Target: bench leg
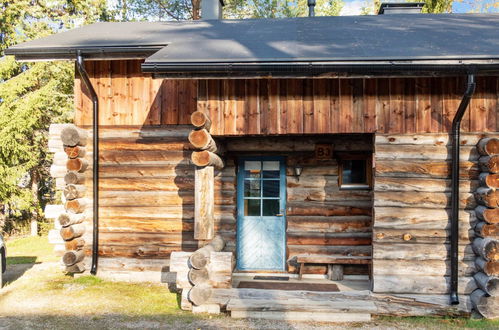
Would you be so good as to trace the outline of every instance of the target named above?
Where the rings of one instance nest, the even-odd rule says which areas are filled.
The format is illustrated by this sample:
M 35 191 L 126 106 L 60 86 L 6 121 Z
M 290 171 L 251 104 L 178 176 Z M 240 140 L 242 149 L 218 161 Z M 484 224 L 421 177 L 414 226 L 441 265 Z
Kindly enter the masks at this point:
M 343 280 L 343 265 L 332 264 L 334 265 L 329 264 L 328 267 L 328 278 L 331 280 L 335 281 L 339 281 Z

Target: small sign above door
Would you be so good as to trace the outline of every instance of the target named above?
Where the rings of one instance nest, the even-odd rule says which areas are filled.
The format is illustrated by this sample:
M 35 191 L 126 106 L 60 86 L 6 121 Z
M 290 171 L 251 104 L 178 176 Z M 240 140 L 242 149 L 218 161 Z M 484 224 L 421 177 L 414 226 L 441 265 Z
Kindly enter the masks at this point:
M 319 160 L 331 160 L 333 156 L 333 145 L 331 144 L 316 144 L 315 147 L 315 158 Z

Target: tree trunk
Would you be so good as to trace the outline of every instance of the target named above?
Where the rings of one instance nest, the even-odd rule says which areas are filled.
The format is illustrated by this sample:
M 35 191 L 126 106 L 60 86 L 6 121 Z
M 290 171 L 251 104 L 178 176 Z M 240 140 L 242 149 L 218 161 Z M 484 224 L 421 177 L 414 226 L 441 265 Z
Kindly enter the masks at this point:
M 66 241 L 72 240 L 72 239 L 80 237 L 84 234 L 85 230 L 85 225 L 83 224 L 77 224 L 70 226 L 61 228 L 60 233 L 62 238 Z
M 208 115 L 201 111 L 196 111 L 191 114 L 191 121 L 192 125 L 199 129 L 205 129 L 209 131 L 211 127 L 211 121 L 208 116 Z
M 480 174 L 479 178 L 480 184 L 481 186 L 490 188 L 497 189 L 499 188 L 499 174 L 493 174 L 486 172 L 484 172 Z
M 191 156 L 191 159 L 194 165 L 202 167 L 207 166 L 213 166 L 218 169 L 222 169 L 224 167 L 224 163 L 222 159 L 217 155 L 211 152 L 204 150 L 206 151 L 194 151 Z
M 482 155 L 490 156 L 497 155 L 499 154 L 499 139 L 490 137 L 488 138 L 483 138 L 478 142 L 477 146 L 478 152 Z
M 75 125 L 69 124 L 71 125 L 67 125 L 62 129 L 61 134 L 61 139 L 64 145 L 73 147 L 78 145 L 82 146 L 86 145 L 87 141 L 88 134 L 87 131 L 77 127 Z
M 484 206 L 478 206 L 475 210 L 478 219 L 482 220 L 490 224 L 499 224 L 499 208 L 490 209 Z
M 82 173 L 81 173 L 74 171 L 70 171 L 66 173 L 64 177 L 64 180 L 66 184 L 81 184 L 85 183 L 85 175 Z
M 202 129 L 198 130 L 195 130 L 191 131 L 188 137 L 189 140 L 192 145 L 196 148 L 202 150 L 206 150 L 214 153 L 215 152 L 217 151 L 217 145 L 215 141 L 210 134 L 206 129 Z
M 479 204 L 483 205 L 490 208 L 495 208 L 499 207 L 499 190 L 483 187 L 479 187 L 476 192 L 475 194 L 475 198 Z
M 211 296 L 213 291 L 212 288 L 207 285 L 195 285 L 197 286 L 192 287 L 188 295 L 189 300 L 195 305 L 199 306 L 208 301 Z
M 71 266 L 83 260 L 85 256 L 84 252 L 82 250 L 76 251 L 70 250 L 72 251 L 66 251 L 63 256 L 62 258 L 63 262 L 66 266 Z
M 199 249 L 190 256 L 189 261 L 191 266 L 196 269 L 201 269 L 207 265 L 210 257 L 210 252 L 218 252 L 222 250 L 225 246 L 225 242 L 221 236 L 215 236 L 211 242 L 203 247 Z
M 76 146 L 72 147 L 66 146 L 64 149 L 65 152 L 67 156 L 71 159 L 77 158 L 81 158 L 85 156 L 86 152 L 86 151 L 85 147 L 80 146 Z
M 87 168 L 88 166 L 88 162 L 84 159 L 80 158 L 76 158 L 74 159 L 69 159 L 66 164 L 66 167 L 68 171 L 84 172 Z
M 482 171 L 485 172 L 495 173 L 499 173 L 499 155 L 494 155 L 496 156 L 483 156 L 479 158 L 479 164 Z
M 201 18 L 200 15 L 200 4 L 201 0 L 191 0 L 192 8 L 192 19 L 194 20 L 198 20 Z
M 499 261 L 499 241 L 489 238 L 476 238 L 473 242 L 473 249 L 476 254 L 489 261 Z

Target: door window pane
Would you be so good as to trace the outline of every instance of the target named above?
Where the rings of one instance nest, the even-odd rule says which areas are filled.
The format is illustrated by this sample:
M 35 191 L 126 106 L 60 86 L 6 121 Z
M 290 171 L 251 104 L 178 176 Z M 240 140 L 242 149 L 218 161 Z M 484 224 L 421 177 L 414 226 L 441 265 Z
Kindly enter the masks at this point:
M 261 169 L 261 165 L 262 165 L 260 161 L 245 161 L 244 164 L 245 174 L 245 178 L 260 178 Z
M 264 161 L 263 164 L 263 178 L 279 178 L 280 170 L 280 162 L 278 161 Z
M 260 191 L 260 187 L 261 181 L 259 180 L 244 180 L 244 196 L 247 197 L 259 197 L 261 196 Z
M 264 180 L 263 182 L 262 180 L 263 188 L 263 197 L 279 197 L 280 187 L 280 181 L 278 180 Z
M 245 199 L 244 202 L 245 206 L 244 215 L 247 216 L 260 216 L 260 206 L 261 200 L 259 199 Z
M 274 216 L 278 214 L 279 214 L 279 202 L 281 202 L 277 199 L 271 199 L 267 200 L 262 200 L 263 204 L 263 216 Z

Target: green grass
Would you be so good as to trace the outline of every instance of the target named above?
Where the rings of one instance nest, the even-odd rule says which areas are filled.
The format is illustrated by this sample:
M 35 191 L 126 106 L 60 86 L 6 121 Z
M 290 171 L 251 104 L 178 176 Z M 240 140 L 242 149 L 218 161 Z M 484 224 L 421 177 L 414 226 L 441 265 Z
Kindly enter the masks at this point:
M 7 265 L 12 264 L 19 264 L 34 263 L 52 261 L 58 261 L 59 257 L 54 254 L 53 247 L 48 241 L 47 236 L 31 236 L 27 237 L 10 239 L 6 241 L 7 250 Z
M 418 329 L 457 329 L 455 328 L 464 329 L 499 329 L 499 320 L 474 319 L 470 318 L 435 317 L 380 317 L 376 319 L 377 323 L 381 323 L 386 325 L 401 326 Z

